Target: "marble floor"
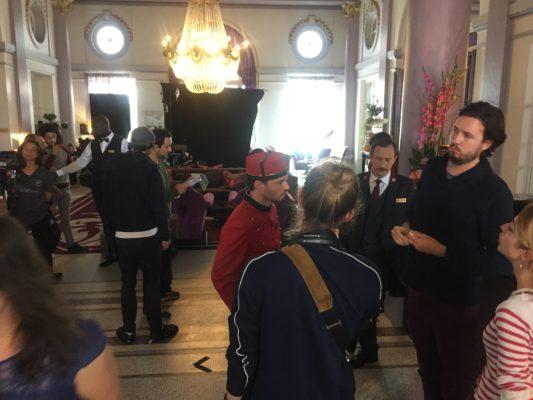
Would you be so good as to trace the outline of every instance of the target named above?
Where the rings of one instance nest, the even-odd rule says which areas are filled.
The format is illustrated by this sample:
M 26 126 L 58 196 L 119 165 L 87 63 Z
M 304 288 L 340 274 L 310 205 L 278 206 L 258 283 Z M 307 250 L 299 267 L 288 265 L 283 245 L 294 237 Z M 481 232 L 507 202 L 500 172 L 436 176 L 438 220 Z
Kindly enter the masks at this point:
M 166 308 L 172 313 L 171 322 L 179 324 L 180 332 L 170 343 L 151 345 L 147 344 L 149 332 L 146 319 L 139 313 L 137 324 L 138 328 L 136 345 L 124 345 L 115 337 L 114 330 L 121 325 L 120 300 L 120 275 L 117 264 L 104 268 L 99 268 L 100 254 L 55 255 L 55 270 L 64 273 L 64 280 L 56 285 L 71 309 L 80 316 L 97 320 L 103 328 L 118 365 L 125 400 L 222 400 L 225 389 L 226 366 L 225 351 L 228 342 L 227 331 L 227 309 L 212 286 L 210 279 L 210 268 L 215 252 L 211 250 L 183 250 L 173 260 L 173 288 L 180 291 L 181 298 Z M 356 371 L 357 400 L 415 400 L 423 398 L 417 371 L 416 355 L 412 343 L 402 330 L 392 327 L 391 319 L 383 314 L 378 323 L 380 350 L 380 362 Z M 210 372 L 196 368 L 193 364 L 205 357 L 209 357 L 203 364 Z M 385 306 L 391 312 L 396 305 Z M 140 274 L 138 288 L 143 287 Z
M 210 283 L 210 266 L 215 252 L 211 250 L 180 251 L 173 261 L 174 282 L 173 287 L 181 292 L 181 298 L 167 308 L 172 314 L 171 321 L 180 325 L 180 333 L 168 344 L 147 345 L 148 330 L 146 319 L 140 314 L 138 318 L 138 339 L 135 345 L 125 346 L 114 337 L 114 330 L 121 325 L 120 304 L 120 276 L 117 264 L 104 268 L 98 268 L 100 254 L 65 255 L 55 255 L 55 269 L 64 273 L 64 280 L 57 285 L 71 309 L 81 316 L 97 320 L 103 328 L 118 365 L 125 399 L 140 399 L 221 400 L 225 389 L 225 349 L 227 345 L 227 310 Z M 382 316 L 379 321 L 380 363 L 355 372 L 357 387 L 356 400 L 396 399 L 416 400 L 422 398 L 418 377 L 415 352 L 411 342 L 401 329 L 392 328 L 389 318 Z M 204 357 L 210 358 L 203 363 L 211 372 L 206 372 L 196 368 L 193 364 Z

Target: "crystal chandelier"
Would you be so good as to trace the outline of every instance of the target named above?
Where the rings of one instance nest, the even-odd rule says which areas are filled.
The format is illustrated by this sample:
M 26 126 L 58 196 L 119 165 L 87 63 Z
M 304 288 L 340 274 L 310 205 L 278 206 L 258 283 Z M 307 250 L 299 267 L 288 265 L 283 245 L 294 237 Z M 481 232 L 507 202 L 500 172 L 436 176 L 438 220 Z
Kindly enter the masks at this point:
M 246 41 L 239 46 L 232 46 L 229 38 L 226 33 L 222 19 L 218 0 L 189 0 L 184 26 L 179 43 L 167 35 L 162 43 L 164 50 L 163 54 L 167 59 L 176 77 L 183 80 L 188 90 L 194 93 L 221 93 L 227 81 L 237 80 L 240 57 L 240 51 L 249 45 Z

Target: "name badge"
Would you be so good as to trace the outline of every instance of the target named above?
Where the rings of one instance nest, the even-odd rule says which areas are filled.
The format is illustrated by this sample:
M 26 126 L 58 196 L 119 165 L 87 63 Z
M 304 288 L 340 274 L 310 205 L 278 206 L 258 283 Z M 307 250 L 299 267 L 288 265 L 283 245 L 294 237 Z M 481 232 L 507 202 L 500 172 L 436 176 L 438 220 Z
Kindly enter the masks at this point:
M 109 152 L 107 153 L 115 153 L 115 150 L 111 149 L 107 151 Z
M 397 203 L 407 203 L 407 199 L 405 198 L 396 198 L 395 201 Z

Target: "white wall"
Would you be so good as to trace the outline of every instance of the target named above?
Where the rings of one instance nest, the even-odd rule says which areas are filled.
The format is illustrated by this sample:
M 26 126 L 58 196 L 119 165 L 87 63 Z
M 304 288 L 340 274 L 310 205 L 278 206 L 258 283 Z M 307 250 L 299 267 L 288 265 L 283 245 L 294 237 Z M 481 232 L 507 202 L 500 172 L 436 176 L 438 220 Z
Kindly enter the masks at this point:
M 505 110 L 506 120 L 507 140 L 503 147 L 502 156 L 501 175 L 514 193 L 528 193 L 533 194 L 533 29 L 533 14 L 516 18 L 512 22 L 512 37 L 508 76 L 509 86 Z

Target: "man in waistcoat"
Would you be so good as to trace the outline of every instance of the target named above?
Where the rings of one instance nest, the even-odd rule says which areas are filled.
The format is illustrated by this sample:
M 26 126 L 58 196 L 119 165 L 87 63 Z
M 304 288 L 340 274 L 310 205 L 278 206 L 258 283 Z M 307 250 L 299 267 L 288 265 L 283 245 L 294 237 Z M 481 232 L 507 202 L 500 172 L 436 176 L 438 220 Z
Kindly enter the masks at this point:
M 119 153 L 124 153 L 128 151 L 128 143 L 126 139 L 113 133 L 110 128 L 109 120 L 104 116 L 97 116 L 92 119 L 92 124 L 94 140 L 90 144 L 86 146 L 83 152 L 77 160 L 56 172 L 60 177 L 80 170 L 92 162 L 92 177 L 91 188 L 97 209 L 102 221 L 105 238 L 108 250 L 107 257 L 100 265 L 102 267 L 108 266 L 117 261 L 118 259 L 116 250 L 114 229 L 107 215 L 104 204 L 104 174 L 106 166 L 110 158 Z
M 374 135 L 370 143 L 371 147 L 369 172 L 358 175 L 359 183 L 363 199 L 363 209 L 357 213 L 357 217 L 348 235 L 345 239 L 345 246 L 350 253 L 363 255 L 373 261 L 381 271 L 383 282 L 383 297 L 387 289 L 393 296 L 403 295 L 404 288 L 399 280 L 401 265 L 404 255 L 401 247 L 396 245 L 392 238 L 391 229 L 408 221 L 408 212 L 414 196 L 414 186 L 412 181 L 406 177 L 396 174 L 392 169 L 397 157 L 397 145 L 387 133 L 382 132 Z M 351 362 L 353 368 L 362 367 L 365 363 L 378 361 L 378 350 L 376 318 L 369 327 L 360 332 L 358 339 L 362 349 Z M 355 350 L 355 342 L 350 350 Z

